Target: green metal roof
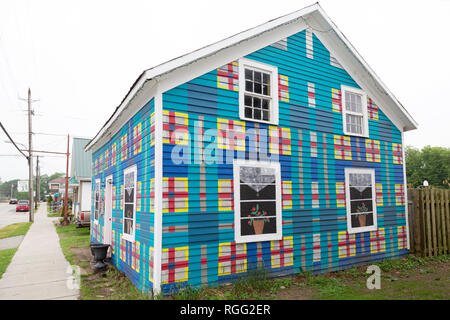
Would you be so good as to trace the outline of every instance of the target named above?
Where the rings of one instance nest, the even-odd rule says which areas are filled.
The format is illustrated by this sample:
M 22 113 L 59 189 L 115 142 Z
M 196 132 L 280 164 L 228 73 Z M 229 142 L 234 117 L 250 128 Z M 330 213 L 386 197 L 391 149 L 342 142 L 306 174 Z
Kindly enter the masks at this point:
M 74 177 L 78 180 L 81 178 L 91 178 L 92 170 L 92 152 L 90 151 L 86 152 L 84 149 L 90 140 L 86 138 L 73 138 L 72 150 L 71 159 L 71 172 L 70 176 Z
M 71 176 L 69 180 L 68 181 L 69 185 L 78 185 L 79 183 L 79 182 L 76 178 L 75 176 Z

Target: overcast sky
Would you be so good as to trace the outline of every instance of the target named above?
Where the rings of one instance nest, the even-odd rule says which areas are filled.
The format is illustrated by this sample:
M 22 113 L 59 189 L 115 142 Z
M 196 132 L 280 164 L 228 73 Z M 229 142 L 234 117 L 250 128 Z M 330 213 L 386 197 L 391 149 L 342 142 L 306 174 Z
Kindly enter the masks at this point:
M 67 135 L 93 138 L 143 70 L 260 24 L 310 5 L 313 1 L 294 0 L 220 1 L 165 1 L 61 0 L 0 0 L 0 119 L 17 142 L 27 145 L 27 127 L 26 104 L 17 97 L 26 98 L 28 86 L 32 91 L 32 98 L 40 100 L 32 105 L 36 115 L 33 119 L 34 147 L 40 150 L 66 151 Z M 419 129 L 405 134 L 406 144 L 421 148 L 426 145 L 450 147 L 450 37 L 450 0 L 418 1 L 349 1 L 323 0 L 319 4 L 419 124 Z M 18 154 L 13 145 L 5 142 L 6 136 L 0 131 L 0 178 L 4 181 L 16 178 L 26 179 L 29 175 L 25 158 L 4 156 Z M 44 156 L 41 160 L 42 173 L 65 172 L 65 157 Z M 43 135 L 39 133 L 56 134 L 60 135 Z

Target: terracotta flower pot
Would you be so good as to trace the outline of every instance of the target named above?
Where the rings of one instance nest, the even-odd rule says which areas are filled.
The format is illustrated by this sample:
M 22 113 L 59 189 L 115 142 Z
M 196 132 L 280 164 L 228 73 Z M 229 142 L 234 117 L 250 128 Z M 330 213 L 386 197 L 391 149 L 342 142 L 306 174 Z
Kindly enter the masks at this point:
M 366 226 L 366 215 L 359 215 L 358 218 L 359 223 L 360 227 Z
M 262 234 L 264 226 L 264 219 L 254 219 L 253 221 L 253 225 L 255 234 Z

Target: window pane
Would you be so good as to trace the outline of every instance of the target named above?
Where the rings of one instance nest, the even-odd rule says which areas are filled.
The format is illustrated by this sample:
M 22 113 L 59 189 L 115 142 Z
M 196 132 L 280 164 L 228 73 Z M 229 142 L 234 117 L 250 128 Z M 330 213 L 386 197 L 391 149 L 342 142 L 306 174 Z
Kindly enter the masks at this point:
M 241 166 L 239 171 L 241 183 L 244 183 L 250 186 L 257 191 L 261 190 L 264 184 L 271 184 L 275 183 L 275 169 L 271 168 L 256 167 L 246 166 Z
M 262 189 L 258 189 L 256 190 L 250 186 L 246 184 L 241 184 L 240 189 L 241 200 L 252 200 L 265 199 L 263 200 L 270 199 L 276 199 L 276 192 L 275 185 L 268 185 L 262 186 L 261 185 Z
M 275 234 L 277 225 L 276 224 L 276 219 L 274 216 L 273 218 L 261 219 L 241 219 L 241 235 L 243 236 L 259 234 Z
M 241 218 L 263 217 L 264 216 L 268 217 L 272 216 L 276 216 L 276 201 L 256 201 L 254 202 L 241 202 L 240 206 L 241 212 Z
M 263 83 L 265 84 L 269 84 L 270 82 L 270 75 L 265 73 L 263 75 Z
M 132 234 L 133 222 L 133 220 L 128 219 L 124 219 L 124 233 L 128 234 Z
M 265 111 L 263 111 L 263 120 L 268 121 L 269 121 L 269 112 Z
M 372 188 L 370 187 L 364 187 L 366 188 L 358 187 L 350 187 L 350 196 L 351 200 L 360 199 L 371 199 L 372 197 Z
M 372 182 L 372 176 L 371 174 L 359 173 L 350 173 L 349 176 L 349 186 L 371 186 Z
M 253 106 L 256 108 L 261 108 L 261 99 L 259 98 L 253 98 Z
M 262 108 L 265 109 L 269 109 L 269 101 L 265 99 L 262 99 Z
M 260 120 L 261 118 L 261 109 L 254 109 L 254 114 L 253 119 L 255 119 Z
M 254 83 L 254 93 L 261 94 L 262 92 L 262 85 L 259 83 Z
M 262 81 L 262 76 L 261 72 L 254 71 L 254 80 L 256 83 L 260 83 L 262 82 L 261 79 Z
M 373 218 L 373 213 L 368 213 L 370 214 L 363 215 L 357 216 L 359 215 L 352 215 L 351 218 L 351 224 L 352 228 L 355 228 L 368 226 L 372 226 L 374 225 Z
M 357 213 L 372 212 L 373 210 L 373 204 L 372 206 L 373 201 L 371 200 L 358 200 L 354 201 L 351 201 L 350 207 L 351 205 L 351 213 Z
M 125 202 L 132 203 L 134 202 L 134 188 L 130 189 L 125 189 Z
M 244 100 L 245 105 L 248 106 L 252 106 L 252 97 L 250 96 L 245 95 Z
M 124 213 L 125 218 L 133 218 L 133 213 L 134 205 L 132 204 L 125 204 L 125 215 Z
M 249 92 L 253 92 L 253 82 L 249 81 L 246 81 L 245 84 L 245 90 Z
M 245 117 L 248 118 L 252 118 L 252 109 L 250 108 L 245 108 Z
M 252 80 L 253 78 L 253 71 L 249 69 L 245 69 L 245 79 L 248 80 Z

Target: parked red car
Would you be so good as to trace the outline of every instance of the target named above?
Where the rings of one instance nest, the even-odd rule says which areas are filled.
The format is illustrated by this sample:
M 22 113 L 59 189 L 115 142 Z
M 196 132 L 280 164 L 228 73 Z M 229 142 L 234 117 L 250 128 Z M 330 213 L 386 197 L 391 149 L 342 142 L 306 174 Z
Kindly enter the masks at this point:
M 9 204 L 17 204 L 18 203 L 17 199 L 13 198 L 11 198 L 9 202 Z
M 23 211 L 29 211 L 29 201 L 27 200 L 19 200 L 17 205 L 16 208 L 16 212 Z

